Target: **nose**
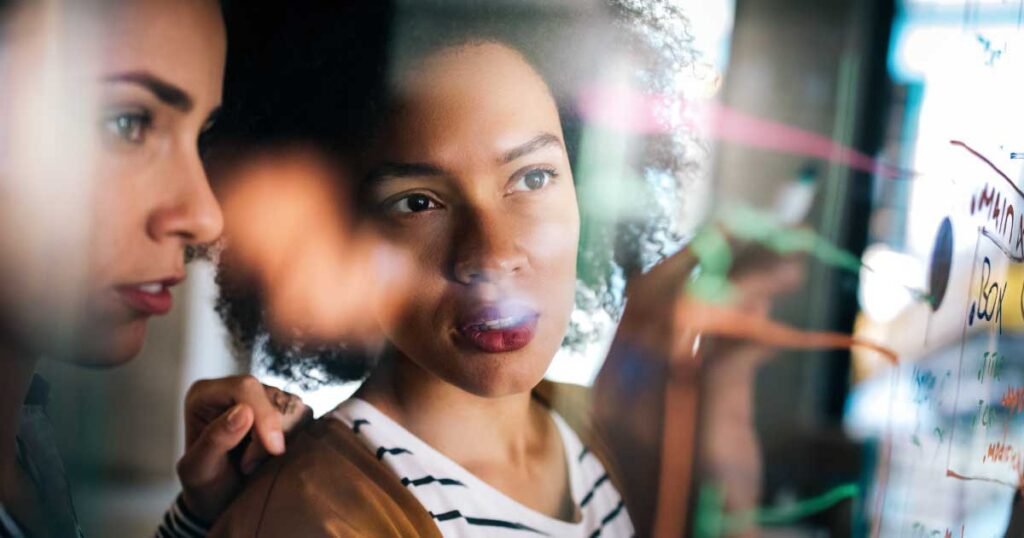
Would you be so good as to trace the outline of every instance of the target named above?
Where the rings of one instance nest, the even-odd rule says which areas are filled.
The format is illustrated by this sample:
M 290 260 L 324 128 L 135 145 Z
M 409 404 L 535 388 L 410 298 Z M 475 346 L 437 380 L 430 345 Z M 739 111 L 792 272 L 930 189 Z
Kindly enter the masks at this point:
M 157 178 L 167 188 L 161 204 L 150 213 L 147 225 L 147 232 L 153 240 L 160 241 L 170 238 L 180 239 L 184 244 L 200 244 L 212 242 L 220 237 L 223 227 L 223 215 L 211 188 L 197 149 L 191 148 L 182 151 L 178 158 L 166 168 L 165 177 Z
M 528 258 L 519 243 L 515 224 L 502 218 L 500 213 L 488 214 L 478 212 L 462 221 L 453 235 L 455 247 L 454 274 L 456 281 L 465 284 L 494 283 L 517 275 L 528 267 Z

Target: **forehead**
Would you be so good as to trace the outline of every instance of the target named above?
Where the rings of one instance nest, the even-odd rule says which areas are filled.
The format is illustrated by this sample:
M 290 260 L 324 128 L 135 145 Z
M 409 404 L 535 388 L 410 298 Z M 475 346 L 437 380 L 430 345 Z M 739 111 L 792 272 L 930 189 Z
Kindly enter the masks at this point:
M 207 97 L 219 101 L 226 51 L 226 35 L 218 3 L 214 0 L 118 0 L 108 3 L 99 24 L 101 28 L 101 67 L 105 73 L 116 72 L 145 71 L 181 87 L 201 100 Z
M 393 117 L 390 141 L 395 142 L 391 150 L 414 154 L 418 158 L 424 158 L 421 152 L 444 153 L 448 151 L 465 153 L 468 149 L 477 148 L 488 151 L 510 145 L 520 144 L 541 132 L 552 133 L 561 136 L 560 120 L 556 103 L 543 79 L 519 53 L 503 45 L 492 43 L 480 43 L 448 48 L 430 55 L 400 81 L 398 113 Z

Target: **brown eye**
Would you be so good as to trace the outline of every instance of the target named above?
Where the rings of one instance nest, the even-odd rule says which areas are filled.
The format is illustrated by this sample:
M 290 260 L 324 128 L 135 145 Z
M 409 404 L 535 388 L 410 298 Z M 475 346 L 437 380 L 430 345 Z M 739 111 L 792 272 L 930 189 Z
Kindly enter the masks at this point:
M 411 194 L 396 201 L 390 206 L 391 210 L 400 213 L 417 213 L 440 208 L 439 204 L 428 196 L 421 194 Z

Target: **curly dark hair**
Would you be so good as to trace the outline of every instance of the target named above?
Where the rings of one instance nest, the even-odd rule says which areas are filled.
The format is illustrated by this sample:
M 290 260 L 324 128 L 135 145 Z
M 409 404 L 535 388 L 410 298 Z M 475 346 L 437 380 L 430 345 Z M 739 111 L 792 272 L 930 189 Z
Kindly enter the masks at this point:
M 579 190 L 582 219 L 576 309 L 564 344 L 578 348 L 597 339 L 610 328 L 594 323 L 595 313 L 614 321 L 621 313 L 624 280 L 678 249 L 683 240 L 673 201 L 698 170 L 700 146 L 691 134 L 672 124 L 671 110 L 664 110 L 664 134 L 631 135 L 627 174 L 632 176 L 629 205 L 607 214 L 607 201 L 600 196 L 600 178 L 589 177 L 601 168 L 588 144 L 617 133 L 590 125 L 577 108 L 581 92 L 603 72 L 612 58 L 631 58 L 631 70 L 625 75 L 644 92 L 677 97 L 674 77 L 698 61 L 687 30 L 688 20 L 669 0 L 546 1 L 542 7 L 525 2 L 432 0 L 412 2 L 335 2 L 309 0 L 300 2 L 268 3 L 259 8 L 225 5 L 229 31 L 229 57 L 225 94 L 226 108 L 205 152 L 213 170 L 229 166 L 252 150 L 296 141 L 314 145 L 344 162 L 357 162 L 386 110 L 394 78 L 435 50 L 473 42 L 499 42 L 520 52 L 544 78 L 559 106 L 567 149 L 577 183 L 592 187 Z M 273 338 L 266 329 L 261 291 L 236 265 L 229 245 L 219 257 L 217 310 L 227 325 L 236 353 L 275 374 L 305 385 L 364 379 L 376 362 L 366 352 L 343 343 L 310 346 L 300 338 Z M 677 106 L 667 99 L 663 107 Z

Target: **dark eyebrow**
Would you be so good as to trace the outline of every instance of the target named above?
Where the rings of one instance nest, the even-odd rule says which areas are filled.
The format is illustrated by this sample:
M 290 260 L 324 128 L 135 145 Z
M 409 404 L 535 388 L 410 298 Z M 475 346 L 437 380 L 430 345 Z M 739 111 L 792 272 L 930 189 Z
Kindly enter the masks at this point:
M 499 158 L 499 162 L 503 164 L 507 164 L 533 152 L 549 146 L 553 146 L 562 147 L 562 141 L 556 136 L 549 133 L 543 133 L 533 138 L 525 143 L 510 150 L 504 154 Z
M 368 176 L 369 181 L 377 181 L 389 178 L 420 177 L 427 176 L 441 176 L 446 174 L 445 170 L 435 165 L 427 163 L 385 163 L 372 171 Z M 546 147 L 553 146 L 562 147 L 561 139 L 551 133 L 543 133 L 501 155 L 498 161 L 503 165 Z
M 371 181 L 378 181 L 384 179 L 396 179 L 408 177 L 441 176 L 445 174 L 445 171 L 437 166 L 425 163 L 386 163 L 372 170 L 368 178 Z
M 147 72 L 125 72 L 106 76 L 102 79 L 106 82 L 118 83 L 122 82 L 135 84 L 143 87 L 150 91 L 161 101 L 174 108 L 187 113 L 194 107 L 193 99 L 182 89 Z

